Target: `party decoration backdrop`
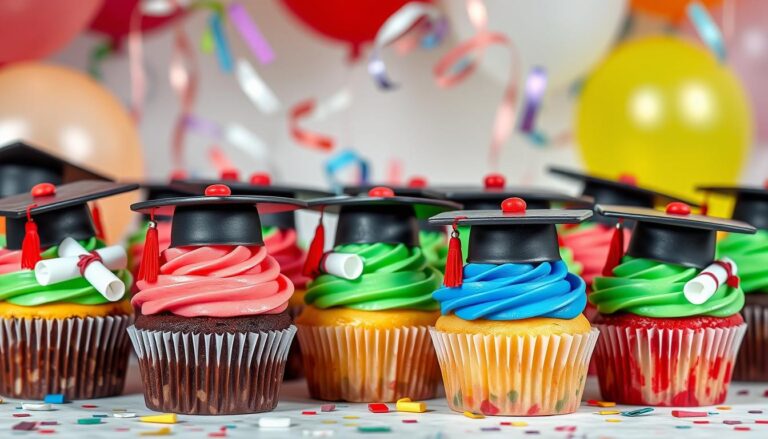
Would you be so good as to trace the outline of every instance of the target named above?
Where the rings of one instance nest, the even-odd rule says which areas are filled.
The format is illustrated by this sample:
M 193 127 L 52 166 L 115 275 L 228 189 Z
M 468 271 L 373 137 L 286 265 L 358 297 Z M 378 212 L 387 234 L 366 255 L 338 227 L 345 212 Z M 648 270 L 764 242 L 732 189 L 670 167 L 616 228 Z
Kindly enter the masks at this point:
M 143 176 L 143 155 L 138 135 L 133 122 L 119 101 L 107 90 L 86 75 L 68 68 L 38 63 L 19 63 L 0 69 L 0 144 L 19 139 L 27 140 L 81 165 L 86 166 L 105 175 L 122 180 L 137 181 Z M 115 242 L 120 238 L 133 218 L 129 213 L 129 205 L 137 200 L 137 193 L 111 197 L 99 203 L 108 240 Z
M 585 84 L 577 112 L 576 135 L 588 171 L 615 177 L 623 173 L 635 174 L 639 183 L 674 193 L 700 198 L 693 185 L 709 182 L 720 183 L 737 183 L 751 143 L 751 113 L 744 91 L 736 76 L 726 67 L 718 63 L 712 54 L 702 47 L 676 38 L 659 36 L 624 43 L 598 68 Z

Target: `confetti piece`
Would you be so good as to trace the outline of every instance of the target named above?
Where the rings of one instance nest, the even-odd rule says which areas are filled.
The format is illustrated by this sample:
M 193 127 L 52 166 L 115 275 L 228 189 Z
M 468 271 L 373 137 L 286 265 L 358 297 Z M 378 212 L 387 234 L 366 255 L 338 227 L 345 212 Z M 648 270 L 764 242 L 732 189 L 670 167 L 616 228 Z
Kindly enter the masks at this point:
M 743 389 L 744 390 L 739 390 L 737 393 L 737 395 L 749 395 L 749 390 Z
M 66 401 L 65 396 L 62 394 L 48 394 L 44 396 L 44 401 L 45 403 L 56 404 L 64 404 Z
M 27 413 L 15 413 L 11 415 L 14 417 L 28 417 L 31 415 Z
M 302 415 L 317 415 L 317 412 L 315 411 L 306 410 L 301 412 Z
M 748 413 L 753 414 L 761 414 L 764 412 L 761 410 L 749 410 Z
M 481 414 L 477 414 L 467 411 L 463 412 L 463 414 L 464 416 L 469 418 L 472 419 L 483 419 L 486 417 L 485 416 Z
M 289 428 L 291 424 L 291 419 L 288 417 L 260 417 L 258 424 L 260 428 Z
M 337 424 L 337 421 L 333 420 L 322 420 L 321 423 L 324 424 Z
M 350 420 L 359 419 L 359 416 L 347 415 L 348 416 L 343 416 L 343 420 L 344 419 Z
M 167 414 L 143 416 L 138 419 L 142 422 L 153 423 L 170 424 L 174 424 L 178 422 L 177 414 L 173 413 L 165 413 Z
M 221 431 L 217 432 L 213 432 L 208 434 L 208 437 L 226 437 L 226 431 Z
M 86 425 L 90 425 L 101 424 L 101 419 L 99 418 L 81 418 L 77 420 L 77 424 Z
M 404 398 L 396 401 L 396 410 L 400 412 L 421 413 L 426 412 L 427 408 L 426 404 L 423 402 L 414 402 L 409 398 Z
M 622 416 L 633 417 L 640 416 L 654 411 L 654 409 L 650 407 L 644 407 L 646 408 L 641 408 L 639 409 L 622 412 L 621 413 Z
M 51 404 L 47 403 L 22 403 L 22 407 L 24 410 L 35 411 L 49 411 L 53 410 Z
M 729 406 L 717 406 L 716 409 L 721 410 L 731 410 L 731 407 Z
M 528 423 L 523 421 L 515 421 L 511 422 L 511 425 L 515 427 L 527 427 L 528 425 Z
M 737 420 L 725 420 L 724 419 L 723 424 L 728 425 L 737 425 L 742 423 L 741 421 Z
M 418 421 L 414 419 L 406 419 L 402 420 L 402 423 L 412 424 L 413 423 L 417 423 Z
M 360 426 L 356 429 L 361 433 L 376 433 L 391 432 L 391 428 L 387 426 Z
M 116 418 L 134 418 L 137 416 L 136 413 L 130 412 L 117 412 L 112 415 Z
M 12 430 L 26 431 L 30 431 L 35 429 L 36 427 L 36 423 L 34 422 L 22 422 L 15 424 L 12 428 Z
M 537 435 L 541 433 L 537 430 L 528 430 L 524 432 L 526 433 L 525 434 L 533 435 Z
M 746 426 L 738 426 L 733 428 L 735 429 L 733 430 L 738 431 L 750 431 L 751 429 L 750 427 Z
M 691 426 L 687 425 L 677 425 L 679 426 L 675 426 L 675 428 L 680 429 L 688 429 L 692 428 Z
M 755 423 L 758 424 L 768 424 L 768 420 L 756 420 Z
M 387 413 L 389 412 L 389 408 L 386 404 L 380 403 L 371 403 L 369 404 L 368 405 L 368 410 L 373 413 Z
M 89 404 L 88 404 L 81 405 L 81 408 L 90 409 L 96 408 L 99 406 L 95 405 Z
M 597 406 L 602 407 L 615 407 L 617 403 L 613 402 L 603 401 L 598 401 L 597 404 Z
M 123 408 L 114 408 L 113 407 L 112 412 L 127 412 L 127 410 Z
M 44 421 L 40 422 L 41 427 L 42 426 L 53 426 L 58 425 L 60 424 L 56 421 Z
M 335 404 L 323 404 L 325 405 L 321 405 L 321 412 L 330 412 L 334 411 L 336 407 Z
M 606 418 L 605 422 L 616 423 L 623 422 L 619 419 L 611 418 L 607 419 Z
M 138 434 L 141 436 L 160 436 L 171 435 L 172 433 L 171 428 L 169 427 L 164 427 L 157 430 L 149 431 L 145 431 Z
M 343 425 L 346 427 L 356 427 L 360 425 L 357 423 L 347 423 Z
M 52 429 L 42 429 L 37 431 L 39 432 L 37 433 L 44 434 L 52 434 L 56 432 L 56 430 Z
M 577 427 L 575 426 L 557 426 L 556 428 L 555 426 L 555 431 L 562 432 L 572 432 L 576 431 Z
M 694 420 L 693 423 L 696 424 L 708 424 L 711 422 L 707 420 Z
M 92 417 L 97 418 L 106 418 L 110 415 L 105 414 L 101 413 L 103 414 L 93 414 Z
M 602 415 L 617 415 L 621 414 L 621 412 L 617 410 L 605 410 L 597 412 L 597 414 Z
M 676 410 L 672 410 L 671 414 L 675 417 L 681 418 L 692 417 L 704 417 L 708 416 L 708 413 L 704 412 L 692 411 Z

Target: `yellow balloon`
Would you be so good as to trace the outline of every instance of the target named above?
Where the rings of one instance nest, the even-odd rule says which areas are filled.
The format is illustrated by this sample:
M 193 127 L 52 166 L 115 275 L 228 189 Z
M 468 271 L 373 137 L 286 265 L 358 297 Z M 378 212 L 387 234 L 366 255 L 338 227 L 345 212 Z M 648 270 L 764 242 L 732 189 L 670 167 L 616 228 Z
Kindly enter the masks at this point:
M 686 41 L 670 37 L 651 37 L 625 43 L 618 48 L 594 71 L 585 84 L 577 109 L 576 136 L 588 171 L 615 177 L 625 173 L 634 175 L 639 184 L 701 200 L 702 194 L 695 191 L 695 185 L 711 183 L 736 183 L 750 147 L 752 130 L 750 108 L 743 89 L 733 73 L 702 48 Z M 713 214 L 726 214 L 725 205 L 710 206 Z
M 125 181 L 139 181 L 143 174 L 143 156 L 139 138 L 135 125 L 123 106 L 108 90 L 84 74 L 68 68 L 45 64 L 29 62 L 13 64 L 0 69 L 0 144 L 20 139 L 49 150 L 77 164 L 94 170 L 106 176 Z M 99 202 L 103 223 L 108 241 L 114 242 L 119 241 L 134 216 L 129 209 L 130 203 L 138 200 L 135 192 L 105 199 Z

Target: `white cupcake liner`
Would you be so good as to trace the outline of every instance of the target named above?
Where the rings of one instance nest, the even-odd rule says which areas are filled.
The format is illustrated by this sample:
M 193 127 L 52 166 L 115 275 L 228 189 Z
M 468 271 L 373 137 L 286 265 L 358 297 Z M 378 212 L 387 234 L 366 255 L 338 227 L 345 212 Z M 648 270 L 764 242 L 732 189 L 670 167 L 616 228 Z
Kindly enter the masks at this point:
M 89 399 L 113 396 L 123 392 L 129 354 L 129 340 L 124 330 L 132 323 L 132 315 L 116 316 L 57 319 L 27 318 L 0 319 L 0 394 L 21 399 L 42 399 L 48 394 L 64 394 L 67 399 Z
M 442 372 L 448 404 L 451 409 L 460 412 L 466 411 L 489 415 L 536 416 L 573 413 L 579 406 L 584 388 L 590 358 L 599 334 L 599 330 L 593 329 L 587 334 L 565 335 L 512 336 L 450 333 L 431 328 L 431 333 Z
M 439 380 L 439 372 L 434 349 L 426 326 L 417 326 L 386 329 L 364 328 L 348 326 L 313 326 L 299 325 L 298 334 L 310 393 L 313 398 L 333 401 L 340 400 L 356 402 L 391 402 L 404 397 L 420 400 L 434 398 Z
M 747 326 L 743 324 L 726 328 L 686 329 L 636 329 L 607 324 L 597 324 L 602 334 L 595 353 L 601 391 L 604 399 L 624 404 L 664 406 L 699 406 L 721 404 L 725 399 L 736 356 Z
M 128 332 L 138 357 L 147 408 L 158 411 L 188 414 L 211 415 L 254 413 L 272 410 L 276 406 L 288 351 L 296 330 L 295 326 L 279 331 L 215 334 L 200 334 L 141 330 L 131 325 Z

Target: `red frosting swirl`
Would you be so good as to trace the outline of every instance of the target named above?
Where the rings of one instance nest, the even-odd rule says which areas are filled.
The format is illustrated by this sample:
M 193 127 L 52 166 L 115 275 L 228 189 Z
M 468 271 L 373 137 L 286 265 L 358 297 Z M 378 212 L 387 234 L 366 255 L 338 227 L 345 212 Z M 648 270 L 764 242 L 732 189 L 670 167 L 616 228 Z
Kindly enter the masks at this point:
M 583 270 L 581 274 L 588 286 L 591 285 L 594 278 L 602 275 L 602 271 L 608 255 L 610 244 L 613 234 L 614 228 L 598 224 L 578 227 L 568 230 L 561 234 L 561 238 L 564 246 L 572 250 L 574 260 L 583 266 Z M 626 228 L 624 229 L 625 237 L 624 242 L 626 247 L 628 243 L 630 234 Z
M 166 312 L 185 317 L 209 316 L 216 317 L 226 317 L 281 313 L 286 309 L 294 288 L 290 279 L 280 273 L 280 267 L 275 258 L 269 255 L 265 247 L 224 246 L 170 248 L 163 252 L 159 276 L 156 283 L 138 282 L 139 293 L 134 296 L 132 304 L 139 307 L 143 315 L 149 315 Z
M 297 234 L 295 230 L 291 229 L 276 229 L 264 237 L 265 245 L 270 255 L 274 257 L 278 262 L 284 274 L 291 280 L 296 288 L 305 288 L 307 283 L 310 279 L 306 277 L 302 274 L 303 265 L 305 260 L 306 254 L 297 244 Z
M 9 250 L 4 248 L 0 248 L 0 274 L 5 274 L 19 271 L 21 263 L 21 251 L 15 250 Z

